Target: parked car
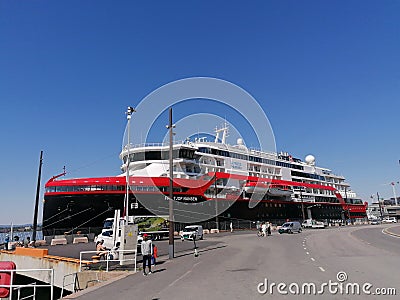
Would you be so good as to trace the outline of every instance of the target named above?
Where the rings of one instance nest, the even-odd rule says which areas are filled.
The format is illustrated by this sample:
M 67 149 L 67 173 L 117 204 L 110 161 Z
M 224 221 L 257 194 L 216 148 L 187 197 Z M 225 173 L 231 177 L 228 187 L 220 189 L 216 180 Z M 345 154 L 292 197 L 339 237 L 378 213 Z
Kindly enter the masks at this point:
M 291 221 L 293 222 L 287 222 L 285 223 L 280 227 L 278 231 L 280 234 L 284 233 L 288 233 L 290 234 L 294 232 L 296 232 L 300 233 L 302 230 L 301 224 L 300 223 L 296 221 Z
M 381 220 L 379 219 L 374 219 L 370 221 L 370 224 L 373 225 L 377 225 L 381 224 Z
M 302 226 L 304 228 L 313 228 L 318 229 L 318 228 L 322 229 L 326 227 L 325 226 L 324 222 L 317 221 L 312 219 L 308 219 L 303 221 Z
M 397 221 L 396 217 L 385 217 L 382 221 L 382 223 L 397 223 Z

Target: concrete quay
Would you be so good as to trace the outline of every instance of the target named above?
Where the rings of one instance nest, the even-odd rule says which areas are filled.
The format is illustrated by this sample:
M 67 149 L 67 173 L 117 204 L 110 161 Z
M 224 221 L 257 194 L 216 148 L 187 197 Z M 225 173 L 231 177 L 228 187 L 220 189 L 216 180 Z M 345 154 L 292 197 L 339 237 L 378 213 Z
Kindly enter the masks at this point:
M 125 274 L 128 272 L 98 272 L 92 271 L 80 272 L 80 267 L 79 252 L 84 250 L 87 246 L 81 245 L 65 245 L 65 249 L 54 249 L 54 246 L 50 246 L 37 248 L 30 248 L 18 247 L 11 251 L 1 250 L 0 255 L 1 261 L 13 261 L 17 266 L 17 274 L 23 275 L 46 283 L 51 283 L 51 272 L 38 271 L 42 269 L 53 270 L 54 278 L 53 277 L 54 286 L 64 289 L 73 293 L 77 288 L 72 283 L 75 277 L 71 276 L 76 274 L 80 289 L 92 285 L 100 281 L 104 281 L 119 275 Z M 92 261 L 84 261 L 83 266 L 86 270 L 92 265 Z M 38 270 L 36 271 L 18 271 L 23 269 Z
M 132 263 L 126 266 L 120 266 L 118 262 L 109 262 L 109 268 L 110 272 L 105 272 L 107 265 L 104 260 L 98 261 L 91 260 L 92 254 L 87 254 L 81 264 L 79 259 L 81 251 L 95 251 L 95 243 L 85 241 L 81 243 L 71 243 L 65 243 L 62 238 L 57 238 L 53 244 L 53 239 L 49 240 L 50 244 L 48 244 L 44 241 L 37 242 L 38 246 L 35 248 L 16 247 L 13 251 L 0 250 L 0 257 L 1 261 L 13 261 L 16 265 L 17 269 L 50 269 L 54 270 L 54 286 L 65 289 L 70 292 L 75 292 L 77 288 L 82 289 L 110 280 L 115 280 L 132 274 L 134 270 L 134 264 Z M 27 276 L 33 279 L 48 283 L 51 283 L 50 272 L 34 271 L 36 272 L 17 272 L 18 274 Z M 180 239 L 176 239 L 176 245 L 175 249 L 178 254 L 193 248 L 193 243 L 189 242 L 182 243 Z M 168 253 L 168 248 L 167 241 L 159 241 L 155 242 L 159 249 L 159 255 L 162 256 Z M 210 242 L 202 241 L 202 245 L 210 245 Z M 71 283 L 76 279 L 78 286 Z M 139 255 L 137 259 L 139 263 L 142 257 Z M 79 272 L 81 265 L 84 272 Z
M 199 257 L 194 257 L 193 252 L 188 250 L 177 253 L 176 258 L 169 260 L 165 256 L 160 258 L 160 263 L 149 276 L 144 276 L 139 272 L 109 283 L 105 282 L 77 293 L 67 296 L 68 299 L 92 300 L 116 298 L 123 299 L 250 299 L 365 299 L 397 299 L 391 294 L 379 295 L 378 290 L 387 293 L 400 293 L 400 284 L 398 280 L 400 272 L 400 244 L 398 238 L 383 233 L 384 229 L 389 227 L 393 230 L 400 230 L 400 226 L 387 225 L 365 226 L 334 227 L 320 230 L 306 230 L 298 234 L 279 234 L 275 232 L 270 237 L 258 237 L 254 231 L 227 233 L 206 236 L 204 241 L 199 241 Z M 362 285 L 368 283 L 372 285 L 367 296 L 361 289 L 360 294 L 351 294 L 351 290 L 333 294 L 326 286 L 330 281 Z M 288 290 L 289 284 L 302 286 L 302 284 L 313 283 L 317 289 L 314 294 L 294 294 Z M 287 284 L 284 290 L 278 291 L 277 284 Z M 321 294 L 316 293 L 325 285 Z M 176 241 L 177 246 L 182 242 Z M 168 243 L 163 241 L 157 244 Z

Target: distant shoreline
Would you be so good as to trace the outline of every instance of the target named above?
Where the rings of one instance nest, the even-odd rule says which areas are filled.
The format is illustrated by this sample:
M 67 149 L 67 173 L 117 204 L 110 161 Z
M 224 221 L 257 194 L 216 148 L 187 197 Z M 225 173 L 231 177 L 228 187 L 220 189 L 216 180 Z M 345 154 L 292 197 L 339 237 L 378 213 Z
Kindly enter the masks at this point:
M 13 225 L 12 227 L 14 232 L 29 232 L 33 230 L 33 226 L 31 225 Z M 9 225 L 7 226 L 0 226 L 0 233 L 7 233 L 11 231 L 11 226 Z M 41 231 L 42 229 L 42 228 L 41 224 L 37 226 L 37 231 Z

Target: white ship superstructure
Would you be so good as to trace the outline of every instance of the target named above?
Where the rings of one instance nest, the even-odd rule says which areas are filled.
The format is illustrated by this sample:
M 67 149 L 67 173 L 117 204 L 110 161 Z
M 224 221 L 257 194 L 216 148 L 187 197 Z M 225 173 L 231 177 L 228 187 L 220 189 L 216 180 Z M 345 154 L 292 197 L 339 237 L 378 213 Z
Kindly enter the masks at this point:
M 264 179 L 298 182 L 314 185 L 331 186 L 340 193 L 345 202 L 355 204 L 362 204 L 343 176 L 335 174 L 329 169 L 316 166 L 314 156 L 308 155 L 304 161 L 294 157 L 287 152 L 273 153 L 250 149 L 245 146 L 242 139 L 238 139 L 236 145 L 229 145 L 226 141 L 228 128 L 224 127 L 217 130 L 214 142 L 207 141 L 207 137 L 196 138 L 192 141 L 188 140 L 182 142 L 178 142 L 173 145 L 173 170 L 174 178 L 195 179 L 206 174 L 215 172 L 257 178 L 258 182 L 263 182 Z M 129 152 L 130 157 L 129 170 L 129 176 L 162 177 L 169 177 L 169 144 L 154 144 L 130 145 Z M 324 202 L 335 202 L 337 198 L 335 193 L 331 190 L 308 187 L 293 187 L 291 197 L 293 201 Z M 226 186 L 227 180 L 217 180 L 218 189 L 244 190 L 247 180 L 229 180 L 229 186 Z M 126 146 L 121 153 L 120 157 L 124 162 L 121 168 L 125 177 L 128 150 Z M 220 140 L 220 133 L 223 134 Z

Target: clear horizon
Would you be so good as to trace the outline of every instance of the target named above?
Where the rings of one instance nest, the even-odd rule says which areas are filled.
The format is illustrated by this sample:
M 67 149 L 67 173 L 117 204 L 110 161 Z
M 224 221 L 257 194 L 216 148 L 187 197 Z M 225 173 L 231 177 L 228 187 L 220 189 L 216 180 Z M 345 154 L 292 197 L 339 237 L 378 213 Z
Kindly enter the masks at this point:
M 249 92 L 258 102 L 267 116 L 274 132 L 277 151 L 286 151 L 302 159 L 309 154 L 315 155 L 317 164 L 344 176 L 363 201 L 376 200 L 376 192 L 386 199 L 393 197 L 391 182 L 395 182 L 396 194 L 400 197 L 398 114 L 400 110 L 400 1 L 296 1 L 274 2 L 256 1 L 249 4 L 237 1 L 227 3 L 208 1 L 189 3 L 185 1 L 150 3 L 95 1 L 0 1 L 0 97 L 1 101 L 0 120 L 2 145 L 1 200 L 4 209 L 0 213 L 0 224 L 28 224 L 33 222 L 33 216 L 40 151 L 44 150 L 40 203 L 40 222 L 45 181 L 66 169 L 68 177 L 98 177 L 119 175 L 121 162 L 118 157 L 122 145 L 126 121 L 125 113 L 127 105 L 135 107 L 148 94 L 167 83 L 180 79 L 199 76 L 219 78 L 234 83 Z M 186 104 L 175 108 L 174 117 L 177 121 L 189 114 L 208 112 L 205 105 Z M 168 120 L 161 114 L 158 129 L 164 131 Z M 213 127 L 221 124 L 204 124 Z

